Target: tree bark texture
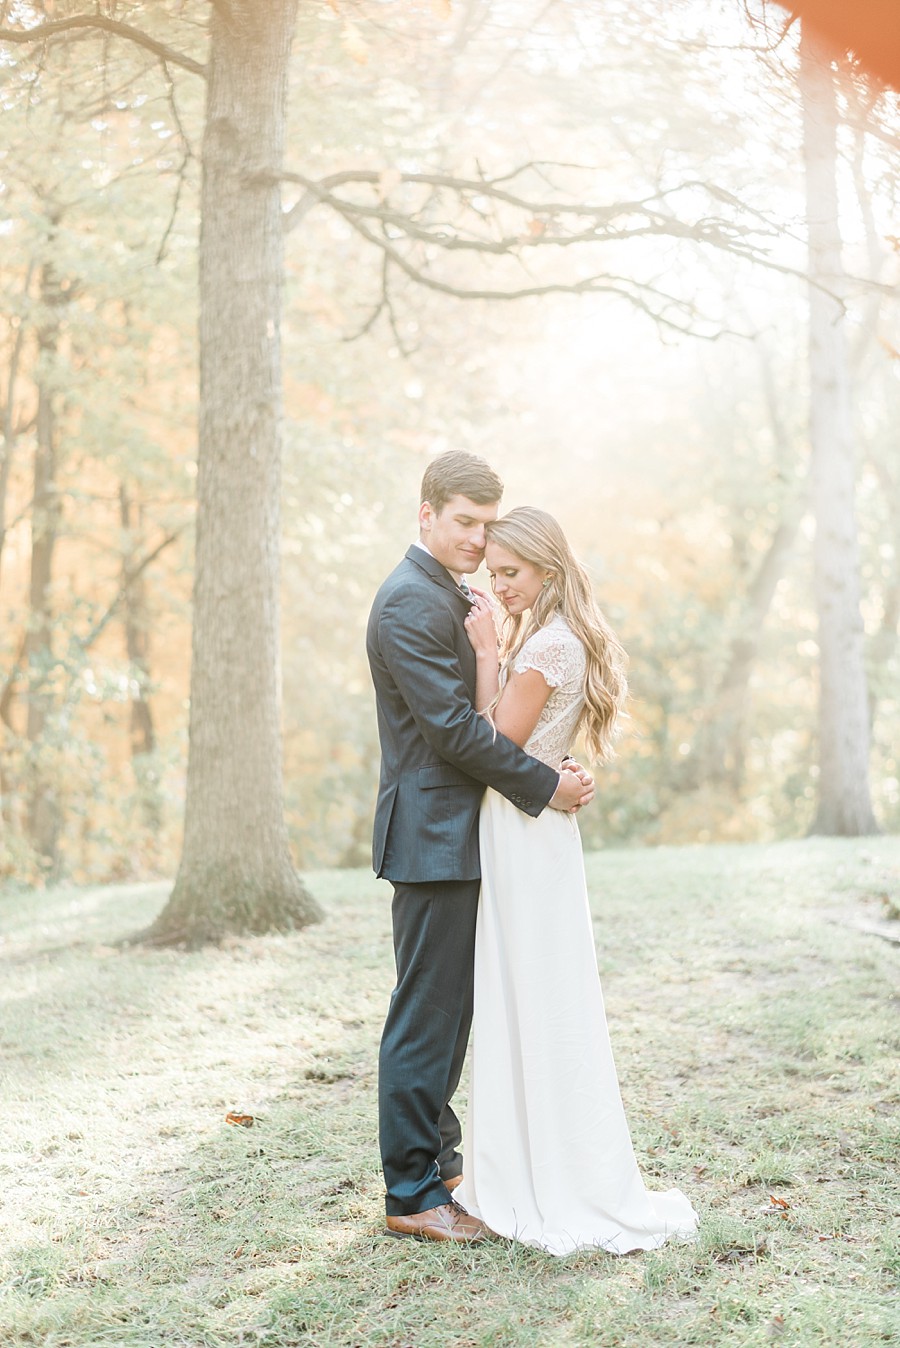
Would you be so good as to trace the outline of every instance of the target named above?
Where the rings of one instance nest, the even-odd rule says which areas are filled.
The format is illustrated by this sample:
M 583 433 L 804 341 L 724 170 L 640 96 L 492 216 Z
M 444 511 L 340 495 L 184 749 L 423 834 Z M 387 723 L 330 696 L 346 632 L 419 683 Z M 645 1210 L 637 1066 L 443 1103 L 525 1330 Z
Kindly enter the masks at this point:
M 282 163 L 289 54 L 297 0 L 230 0 L 229 5 L 211 5 L 206 118 L 202 154 L 200 265 L 200 427 L 189 756 L 183 856 L 171 898 L 148 935 L 151 940 L 195 945 L 234 933 L 295 929 L 321 916 L 292 867 L 283 812 L 279 640 L 279 510 L 282 408 L 280 336 L 283 234 L 277 173 Z
M 869 782 L 869 717 L 860 602 L 860 566 L 855 504 L 855 467 L 850 405 L 850 374 L 842 298 L 844 292 L 837 190 L 837 104 L 831 64 L 803 24 L 800 48 L 800 82 L 803 110 L 803 136 L 810 270 L 809 307 L 810 423 L 812 491 L 816 526 L 814 555 L 820 673 L 818 806 L 811 833 L 854 836 L 876 832 Z

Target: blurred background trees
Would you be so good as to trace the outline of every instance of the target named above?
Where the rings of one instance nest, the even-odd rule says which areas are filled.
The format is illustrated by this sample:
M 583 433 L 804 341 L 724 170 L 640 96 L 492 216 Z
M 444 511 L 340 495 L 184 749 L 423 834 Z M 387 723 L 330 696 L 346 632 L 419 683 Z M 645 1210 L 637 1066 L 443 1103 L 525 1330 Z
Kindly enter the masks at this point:
M 598 593 L 631 654 L 634 698 L 618 761 L 603 773 L 599 805 L 581 820 L 588 845 L 785 837 L 808 831 L 900 827 L 898 656 L 900 501 L 896 205 L 900 131 L 896 100 L 848 63 L 826 71 L 833 98 L 837 249 L 812 287 L 843 336 L 843 460 L 854 476 L 828 495 L 853 515 L 858 563 L 813 551 L 818 505 L 812 456 L 804 132 L 798 32 L 749 26 L 739 3 L 550 4 L 516 0 L 388 5 L 301 3 L 293 38 L 284 158 L 283 466 L 280 501 L 282 723 L 287 826 L 298 865 L 367 864 L 378 754 L 362 636 L 371 594 L 412 538 L 418 483 L 429 455 L 455 445 L 487 455 L 507 482 L 505 506 L 534 501 L 556 513 L 595 574 Z M 3 874 L 96 880 L 175 873 L 181 853 L 187 747 L 197 445 L 196 291 L 205 82 L 192 69 L 96 28 L 4 47 L 3 262 L 0 655 Z M 861 776 L 872 807 L 848 821 L 823 811 L 840 780 L 819 715 L 821 609 L 834 597 L 829 565 L 848 599 L 833 656 L 841 673 L 857 639 L 854 792 Z M 208 0 L 100 5 L 98 10 L 202 66 L 208 61 Z M 78 4 L 5 6 L 5 28 L 81 14 Z M 828 723 L 846 740 L 851 708 L 840 692 Z M 235 539 L 235 585 L 249 544 Z

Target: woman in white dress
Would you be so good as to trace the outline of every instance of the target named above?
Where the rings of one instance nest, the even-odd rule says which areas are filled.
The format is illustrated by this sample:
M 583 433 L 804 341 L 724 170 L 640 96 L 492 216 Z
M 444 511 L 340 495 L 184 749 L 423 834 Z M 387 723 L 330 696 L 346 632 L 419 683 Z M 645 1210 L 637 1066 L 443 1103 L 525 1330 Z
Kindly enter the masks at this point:
M 482 886 L 476 941 L 472 1071 L 465 1141 L 465 1177 L 454 1197 L 495 1232 L 558 1255 L 593 1247 L 617 1253 L 656 1248 L 671 1236 L 688 1236 L 697 1226 L 697 1214 L 681 1191 L 647 1192 L 633 1151 L 610 1046 L 595 955 L 580 837 L 574 815 L 546 810 L 536 819 L 524 814 L 491 788 L 487 790 L 480 814 Z M 624 653 L 595 603 L 588 575 L 573 555 L 557 522 L 542 510 L 522 508 L 487 526 L 486 562 L 506 618 L 501 667 L 491 600 L 478 591 L 466 626 L 477 657 L 477 705 L 504 734 L 553 767 L 559 765 L 580 730 L 593 758 L 608 759 L 626 691 Z

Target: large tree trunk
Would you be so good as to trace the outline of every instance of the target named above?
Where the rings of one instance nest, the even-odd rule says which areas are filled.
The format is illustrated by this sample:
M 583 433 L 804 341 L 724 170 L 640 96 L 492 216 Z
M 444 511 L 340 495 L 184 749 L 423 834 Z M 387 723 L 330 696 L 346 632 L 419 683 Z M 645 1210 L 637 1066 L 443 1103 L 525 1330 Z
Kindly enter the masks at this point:
M 29 839 L 48 878 L 57 877 L 61 819 L 58 795 L 47 771 L 43 753 L 46 728 L 53 706 L 51 667 L 53 658 L 51 588 L 54 556 L 59 520 L 59 498 L 56 483 L 56 447 L 55 400 L 56 365 L 59 337 L 59 307 L 64 297 L 51 262 L 42 267 L 41 286 L 42 317 L 38 335 L 39 373 L 33 489 L 29 621 L 25 650 L 28 679 L 26 736 L 29 746 L 29 781 L 26 825 Z
M 855 473 L 850 408 L 850 375 L 841 297 L 844 291 L 837 195 L 837 106 L 831 65 L 803 24 L 800 47 L 800 84 L 803 108 L 804 152 L 810 276 L 810 427 L 812 486 L 816 524 L 815 579 L 820 659 L 818 808 L 811 832 L 853 836 L 877 831 L 869 789 L 869 720 L 860 599 L 859 551 L 855 510 Z
M 189 754 L 184 849 L 174 891 L 148 938 L 194 945 L 226 934 L 296 928 L 316 919 L 320 912 L 301 884 L 291 861 L 283 812 L 279 680 L 279 511 L 282 403 L 281 392 L 280 321 L 283 250 L 278 172 L 282 164 L 288 63 L 297 0 L 234 0 L 210 7 L 210 45 L 201 202 L 200 277 L 200 411 L 198 496 Z

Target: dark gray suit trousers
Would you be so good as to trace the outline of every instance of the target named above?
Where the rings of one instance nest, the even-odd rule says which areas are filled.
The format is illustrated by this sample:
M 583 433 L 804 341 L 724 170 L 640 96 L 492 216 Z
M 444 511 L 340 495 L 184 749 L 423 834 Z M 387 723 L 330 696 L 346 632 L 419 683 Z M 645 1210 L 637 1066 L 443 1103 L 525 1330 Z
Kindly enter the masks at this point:
M 450 1196 L 442 1181 L 462 1173 L 461 1126 L 449 1103 L 458 1085 L 471 1026 L 475 936 L 480 880 L 406 884 L 395 882 L 392 912 L 397 978 L 384 1029 L 379 1060 L 379 1120 L 388 1216 L 416 1213 L 448 1202 Z

